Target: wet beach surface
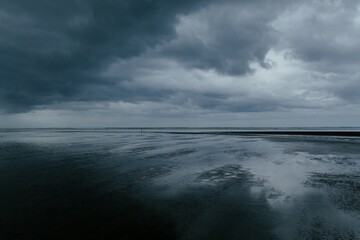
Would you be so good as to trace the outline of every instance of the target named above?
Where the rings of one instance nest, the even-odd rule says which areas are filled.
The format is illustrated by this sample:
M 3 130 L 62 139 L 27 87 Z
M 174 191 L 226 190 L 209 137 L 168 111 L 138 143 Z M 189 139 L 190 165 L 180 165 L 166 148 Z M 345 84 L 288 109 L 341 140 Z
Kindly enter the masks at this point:
M 8 131 L 2 130 L 0 144 L 0 239 L 210 239 L 360 239 L 360 138 L 342 136 L 307 136 L 212 134 L 171 134 L 164 132 L 117 131 L 111 130 L 82 131 L 70 130 L 28 130 Z

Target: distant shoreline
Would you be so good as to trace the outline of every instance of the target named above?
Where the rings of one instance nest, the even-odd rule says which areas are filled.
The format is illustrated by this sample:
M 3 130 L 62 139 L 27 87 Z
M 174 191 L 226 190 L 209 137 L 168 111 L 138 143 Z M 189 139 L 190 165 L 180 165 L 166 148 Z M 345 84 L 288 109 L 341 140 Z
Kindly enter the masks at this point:
M 330 136 L 351 137 L 360 137 L 360 131 L 335 131 L 337 130 L 331 131 L 306 131 L 308 130 L 300 131 L 284 131 L 278 130 L 280 131 L 242 131 L 220 132 L 170 132 L 168 133 L 177 134 L 206 134 L 227 135 L 291 135 L 295 136 L 299 135 L 304 136 Z
M 110 132 L 142 133 L 157 133 L 180 134 L 200 134 L 223 135 L 241 135 L 245 136 L 254 135 L 271 135 L 310 136 L 323 136 L 346 137 L 360 137 L 360 127 L 347 127 L 329 128 L 325 127 L 321 128 L 244 128 L 226 127 L 222 128 L 218 127 L 210 128 L 187 128 L 183 127 L 157 128 L 140 128 L 132 127 L 130 128 L 11 128 L 5 129 L 0 127 L 0 132 L 6 133 L 25 132 L 30 132 L 34 131 L 43 132 L 85 132 Z

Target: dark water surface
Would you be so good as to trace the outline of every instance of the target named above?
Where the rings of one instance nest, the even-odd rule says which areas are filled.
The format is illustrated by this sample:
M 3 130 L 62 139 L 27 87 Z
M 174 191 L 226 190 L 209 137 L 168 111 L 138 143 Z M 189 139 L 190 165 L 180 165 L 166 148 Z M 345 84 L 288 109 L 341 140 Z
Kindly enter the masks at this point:
M 161 132 L 130 130 L 46 130 L 0 130 L 0 149 L 0 240 L 31 239 L 360 239 L 360 138 L 352 137 L 320 136 L 232 135 L 212 134 L 172 134 Z

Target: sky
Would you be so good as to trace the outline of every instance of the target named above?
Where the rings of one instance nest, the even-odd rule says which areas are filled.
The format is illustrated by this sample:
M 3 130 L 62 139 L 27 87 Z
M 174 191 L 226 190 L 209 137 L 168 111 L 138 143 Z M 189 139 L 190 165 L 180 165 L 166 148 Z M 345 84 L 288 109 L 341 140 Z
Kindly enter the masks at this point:
M 0 128 L 17 127 L 243 127 L 279 127 L 360 126 L 360 2 L 353 0 L 307 0 L 301 1 L 281 0 L 69 0 L 0 0 Z

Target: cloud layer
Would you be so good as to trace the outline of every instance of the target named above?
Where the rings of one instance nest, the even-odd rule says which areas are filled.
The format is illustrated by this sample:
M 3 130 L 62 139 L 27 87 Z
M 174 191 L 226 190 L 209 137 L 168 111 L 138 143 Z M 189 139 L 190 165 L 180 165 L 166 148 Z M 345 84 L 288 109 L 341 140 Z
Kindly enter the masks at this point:
M 203 1 L 144 1 L 138 0 L 126 1 L 76 0 L 34 1 L 5 1 L 0 2 L 0 31 L 2 32 L 0 42 L 0 76 L 1 80 L 0 84 L 2 108 L 11 111 L 24 111 L 37 105 L 73 100 L 100 100 L 108 99 L 106 88 L 112 88 L 115 83 L 101 77 L 101 72 L 116 58 L 127 59 L 140 54 L 144 51 L 172 38 L 175 33 L 174 28 L 179 14 L 186 14 L 201 7 Z M 87 88 L 105 88 L 105 92 L 94 95 L 87 93 Z
M 127 114 L 145 113 L 144 104 L 150 112 L 156 109 L 159 116 L 163 109 L 167 114 L 180 118 L 194 113 L 202 114 L 268 112 L 290 112 L 296 109 L 318 109 L 322 111 L 339 111 L 359 104 L 360 71 L 358 67 L 360 60 L 360 7 L 357 1 L 324 0 L 318 1 L 275 1 L 261 0 L 253 1 L 229 0 L 225 1 L 155 0 L 83 0 L 21 1 L 0 1 L 0 112 L 7 114 L 57 110 L 78 111 L 96 110 L 98 106 L 109 111 L 120 111 L 118 106 L 127 106 Z

